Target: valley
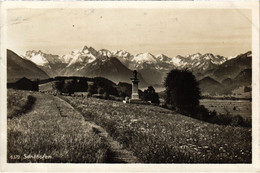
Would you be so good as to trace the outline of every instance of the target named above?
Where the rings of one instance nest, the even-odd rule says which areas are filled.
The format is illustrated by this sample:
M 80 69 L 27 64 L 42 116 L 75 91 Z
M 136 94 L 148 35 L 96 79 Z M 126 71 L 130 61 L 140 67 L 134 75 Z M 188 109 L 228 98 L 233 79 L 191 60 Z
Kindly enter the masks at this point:
M 252 118 L 252 102 L 248 100 L 232 100 L 208 99 L 201 99 L 200 102 L 200 104 L 205 106 L 209 111 L 215 111 L 220 114 L 228 114 L 232 116 L 240 115 L 243 118 L 251 120 Z

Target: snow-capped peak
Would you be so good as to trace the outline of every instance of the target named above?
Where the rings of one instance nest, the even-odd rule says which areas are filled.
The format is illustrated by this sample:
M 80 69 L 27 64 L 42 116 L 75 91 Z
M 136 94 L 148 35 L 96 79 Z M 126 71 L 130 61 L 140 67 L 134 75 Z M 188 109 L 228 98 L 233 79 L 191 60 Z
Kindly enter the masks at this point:
M 73 64 L 77 63 L 81 63 L 85 64 L 86 63 L 90 63 L 96 60 L 100 53 L 93 48 L 94 47 L 83 46 L 83 48 L 79 50 L 75 50 L 73 51 L 69 54 L 65 55 L 62 57 L 67 64 L 69 64 L 66 66 L 71 66 Z
M 71 52 L 72 55 L 76 55 L 76 54 L 80 53 L 80 49 L 79 51 L 78 49 Z
M 217 58 L 214 56 L 214 55 L 210 53 L 207 53 L 203 55 L 202 58 L 206 60 L 213 60 Z
M 194 60 L 201 57 L 202 55 L 199 53 L 195 53 L 197 54 L 194 54 L 186 56 L 186 58 L 190 58 L 188 59 Z
M 34 54 L 36 55 L 32 55 L 30 59 L 31 61 L 38 65 L 42 66 L 48 63 L 47 59 L 42 56 L 42 54 Z
M 231 56 L 226 59 L 230 60 L 236 58 L 238 56 Z
M 79 63 L 90 63 L 96 60 L 96 59 L 98 55 L 98 53 L 94 48 L 90 47 L 84 46 L 82 50 L 80 51 L 73 51 L 70 55 L 66 55 L 63 57 L 68 64 L 68 66 L 71 66 L 72 64 Z
M 157 59 L 162 62 L 170 62 L 171 60 L 172 59 L 163 54 L 160 54 L 156 56 Z
M 83 54 L 89 54 L 89 53 L 96 56 L 98 53 L 94 48 L 90 46 L 91 47 L 85 46 L 84 46 L 81 52 Z
M 125 57 L 123 58 L 127 57 L 130 57 L 131 56 L 130 53 L 124 50 L 118 50 L 110 52 L 115 56 L 118 57 Z
M 225 62 L 226 60 L 227 62 L 227 58 L 222 56 L 216 55 L 210 54 L 212 53 L 208 53 L 204 55 L 201 57 L 205 60 L 209 60 L 211 63 L 220 65 L 221 64 Z
M 112 53 L 108 50 L 104 49 L 100 49 L 98 52 L 99 55 L 104 56 L 111 57 Z
M 157 63 L 157 61 L 154 55 L 153 55 L 149 53 L 140 53 L 142 54 L 138 54 L 131 60 L 138 63 L 145 63 L 143 62 L 148 63 Z
M 171 63 L 175 66 L 179 67 L 179 66 L 183 65 L 182 60 L 184 57 L 183 57 L 179 55 L 173 58 L 172 59 L 170 62 Z
M 44 56 L 47 55 L 41 52 L 43 51 L 39 50 L 39 51 L 32 50 L 28 51 L 27 51 L 23 57 L 26 59 L 30 60 L 31 61 L 40 66 L 43 66 L 49 63 L 48 59 Z
M 227 61 L 227 58 L 223 57 L 224 56 L 214 55 L 210 53 L 207 53 L 203 55 L 199 53 L 195 53 L 197 54 L 188 55 L 185 57 L 183 57 L 179 55 L 171 59 L 173 60 L 169 61 L 174 65 L 181 68 L 197 68 L 205 70 L 211 66 L 210 64 L 219 65 Z

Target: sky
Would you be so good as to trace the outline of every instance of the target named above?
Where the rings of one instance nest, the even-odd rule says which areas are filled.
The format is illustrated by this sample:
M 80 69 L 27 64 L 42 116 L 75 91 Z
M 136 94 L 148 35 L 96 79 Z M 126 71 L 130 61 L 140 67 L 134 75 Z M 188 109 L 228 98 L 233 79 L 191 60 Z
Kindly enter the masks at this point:
M 211 53 L 229 57 L 251 50 L 252 31 L 251 27 L 252 23 L 251 14 L 251 10 L 221 9 L 149 9 L 142 8 L 134 9 L 128 8 L 114 9 L 100 8 L 98 9 L 9 9 L 7 13 L 7 48 L 19 54 L 23 54 L 28 50 L 40 50 L 46 53 L 61 55 L 67 54 L 74 50 L 80 49 L 85 46 L 91 46 L 97 50 L 101 49 L 116 50 L 125 50 L 133 54 L 149 52 L 155 55 L 162 53 L 170 57 L 181 55 L 183 56 L 196 53 Z

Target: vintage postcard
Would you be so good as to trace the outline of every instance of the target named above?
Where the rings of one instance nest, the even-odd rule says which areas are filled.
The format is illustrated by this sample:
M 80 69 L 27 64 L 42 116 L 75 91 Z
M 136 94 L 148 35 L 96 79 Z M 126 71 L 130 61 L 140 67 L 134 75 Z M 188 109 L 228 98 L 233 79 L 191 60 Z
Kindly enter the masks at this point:
M 161 172 L 168 171 L 260 171 L 259 128 L 259 1 L 243 2 L 80 2 L 41 2 L 1 2 L 1 171 L 45 171 L 129 171 Z

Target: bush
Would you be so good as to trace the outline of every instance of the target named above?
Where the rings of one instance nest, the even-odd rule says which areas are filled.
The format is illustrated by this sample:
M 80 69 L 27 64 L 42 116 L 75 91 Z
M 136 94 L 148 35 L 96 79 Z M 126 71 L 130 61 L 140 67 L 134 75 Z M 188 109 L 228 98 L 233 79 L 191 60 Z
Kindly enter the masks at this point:
M 246 127 L 250 127 L 251 129 L 252 125 L 252 119 L 243 119 L 243 126 Z
M 122 91 L 119 91 L 119 96 L 124 98 L 130 95 L 128 95 L 128 94 Z
M 54 89 L 55 89 L 60 93 L 61 93 L 65 84 L 65 81 L 63 80 L 59 80 L 54 82 L 54 87 L 53 85 Z
M 63 80 L 59 80 L 54 83 L 54 89 L 55 89 L 60 93 L 66 93 L 70 95 L 75 93 L 73 92 L 86 92 L 88 89 L 88 85 L 87 80 L 83 78 L 78 81 L 76 79 L 70 80 L 66 82 Z
M 205 121 L 209 120 L 211 114 L 209 113 L 208 109 L 207 109 L 202 105 L 201 105 L 196 108 L 196 112 L 193 112 L 196 114 L 196 118 L 200 119 L 201 120 Z
M 30 95 L 27 97 L 27 102 L 25 106 L 24 107 L 25 110 L 31 110 L 32 109 L 34 104 L 36 100 L 36 98 Z
M 75 90 L 76 90 L 77 82 L 74 78 L 72 81 L 70 81 L 66 82 L 63 88 L 63 93 L 68 93 L 69 95 L 74 94 Z
M 252 88 L 250 87 L 246 87 L 248 86 L 244 87 L 244 92 L 248 92 L 252 91 Z
M 105 92 L 106 92 L 110 95 L 119 96 L 118 92 L 117 90 L 111 82 L 110 80 L 110 83 L 107 79 L 103 78 L 95 78 L 95 79 L 94 83 L 96 84 L 98 88 L 102 88 L 104 93 Z
M 162 104 L 161 107 L 167 109 L 169 109 L 167 105 L 168 104 Z
M 151 101 L 151 103 L 153 103 L 157 105 L 159 105 L 160 102 L 159 99 L 158 93 L 156 93 L 154 88 L 151 86 L 150 85 L 146 91 L 145 89 L 141 97 L 144 101 Z
M 89 85 L 88 90 L 89 94 L 92 95 L 97 93 L 98 91 L 97 90 L 97 86 L 94 82 L 93 85 Z
M 75 91 L 78 92 L 86 92 L 88 90 L 88 86 L 87 79 L 83 78 L 82 78 L 80 79 L 79 80 L 79 81 L 76 86 Z
M 108 92 L 105 92 L 104 95 L 105 100 L 106 99 L 110 99 L 110 97 L 108 96 L 110 96 Z
M 243 118 L 239 115 L 237 115 L 233 117 L 232 118 L 230 125 L 233 126 L 239 126 L 243 124 Z
M 104 94 L 104 89 L 102 88 L 98 88 L 98 94 Z

